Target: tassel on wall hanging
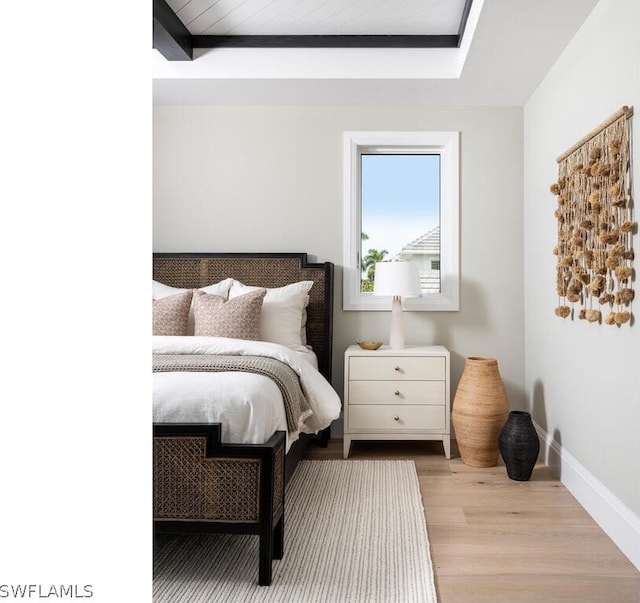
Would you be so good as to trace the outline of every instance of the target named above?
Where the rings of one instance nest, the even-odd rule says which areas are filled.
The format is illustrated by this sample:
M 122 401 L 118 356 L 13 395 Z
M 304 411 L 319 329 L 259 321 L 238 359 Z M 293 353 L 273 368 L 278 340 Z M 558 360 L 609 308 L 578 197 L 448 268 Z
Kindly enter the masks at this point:
M 624 107 L 597 128 L 556 159 L 559 165 L 558 181 L 551 185 L 551 192 L 558 197 L 556 212 L 558 239 L 553 252 L 557 257 L 556 285 L 559 301 L 554 313 L 563 319 L 568 317 L 610 325 L 630 324 L 632 319 L 631 304 L 635 294 L 632 286 L 634 253 L 632 247 L 632 236 L 636 229 L 632 216 L 631 120 L 633 108 Z

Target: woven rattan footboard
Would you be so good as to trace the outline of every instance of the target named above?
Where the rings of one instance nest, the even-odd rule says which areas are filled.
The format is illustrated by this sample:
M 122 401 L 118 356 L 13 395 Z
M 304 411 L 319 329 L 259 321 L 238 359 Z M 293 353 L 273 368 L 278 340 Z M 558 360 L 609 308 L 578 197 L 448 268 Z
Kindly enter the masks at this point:
M 259 585 L 271 584 L 272 560 L 282 558 L 284 543 L 284 476 L 285 432 L 276 432 L 265 445 L 229 445 L 221 443 L 221 429 L 219 424 L 155 424 L 154 430 L 153 463 L 154 467 L 153 488 L 154 529 L 158 532 L 212 532 L 256 534 L 260 536 L 259 570 Z

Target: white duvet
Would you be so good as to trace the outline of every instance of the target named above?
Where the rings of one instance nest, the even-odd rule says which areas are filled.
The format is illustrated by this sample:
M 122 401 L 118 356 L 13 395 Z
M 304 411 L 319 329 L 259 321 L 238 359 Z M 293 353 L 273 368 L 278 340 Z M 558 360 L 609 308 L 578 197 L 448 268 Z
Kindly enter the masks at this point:
M 241 372 L 155 372 L 153 376 L 153 422 L 220 423 L 222 427 L 222 441 L 228 443 L 265 443 L 276 430 L 288 431 L 282 396 L 278 387 L 269 377 Z M 315 356 L 292 350 L 279 344 L 214 337 L 194 336 L 153 336 L 153 354 L 215 354 L 268 356 L 288 364 L 299 376 L 302 389 L 313 411 L 299 426 L 298 431 L 287 434 L 287 450 L 301 433 L 314 433 L 326 427 L 340 415 L 341 401 L 334 389 L 314 366 Z

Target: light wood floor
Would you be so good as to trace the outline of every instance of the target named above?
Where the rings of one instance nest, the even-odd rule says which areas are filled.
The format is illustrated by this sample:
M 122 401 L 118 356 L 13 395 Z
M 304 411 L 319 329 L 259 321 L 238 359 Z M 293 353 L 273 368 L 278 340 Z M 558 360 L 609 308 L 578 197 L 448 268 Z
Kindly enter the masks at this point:
M 529 482 L 510 481 L 503 465 L 485 469 L 472 468 L 463 464 L 452 442 L 452 460 L 445 460 L 440 442 L 352 442 L 350 459 L 413 459 L 416 465 L 425 513 L 439 603 L 569 603 L 640 603 L 640 574 L 545 465 L 537 465 Z M 342 459 L 342 439 L 332 439 L 326 449 L 311 447 L 305 459 Z

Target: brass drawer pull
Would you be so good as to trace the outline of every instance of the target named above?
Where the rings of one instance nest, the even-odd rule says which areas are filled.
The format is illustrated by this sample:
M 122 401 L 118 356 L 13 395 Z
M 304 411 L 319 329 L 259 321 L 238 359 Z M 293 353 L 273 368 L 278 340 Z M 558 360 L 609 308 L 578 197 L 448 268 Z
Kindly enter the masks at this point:
M 398 390 L 397 389 L 394 393 L 394 395 L 399 396 L 400 396 L 400 391 Z
M 396 371 L 401 371 L 401 367 L 399 366 L 395 366 L 394 369 Z
M 400 419 L 400 417 L 396 415 L 395 417 L 394 415 L 394 421 L 399 421 Z

